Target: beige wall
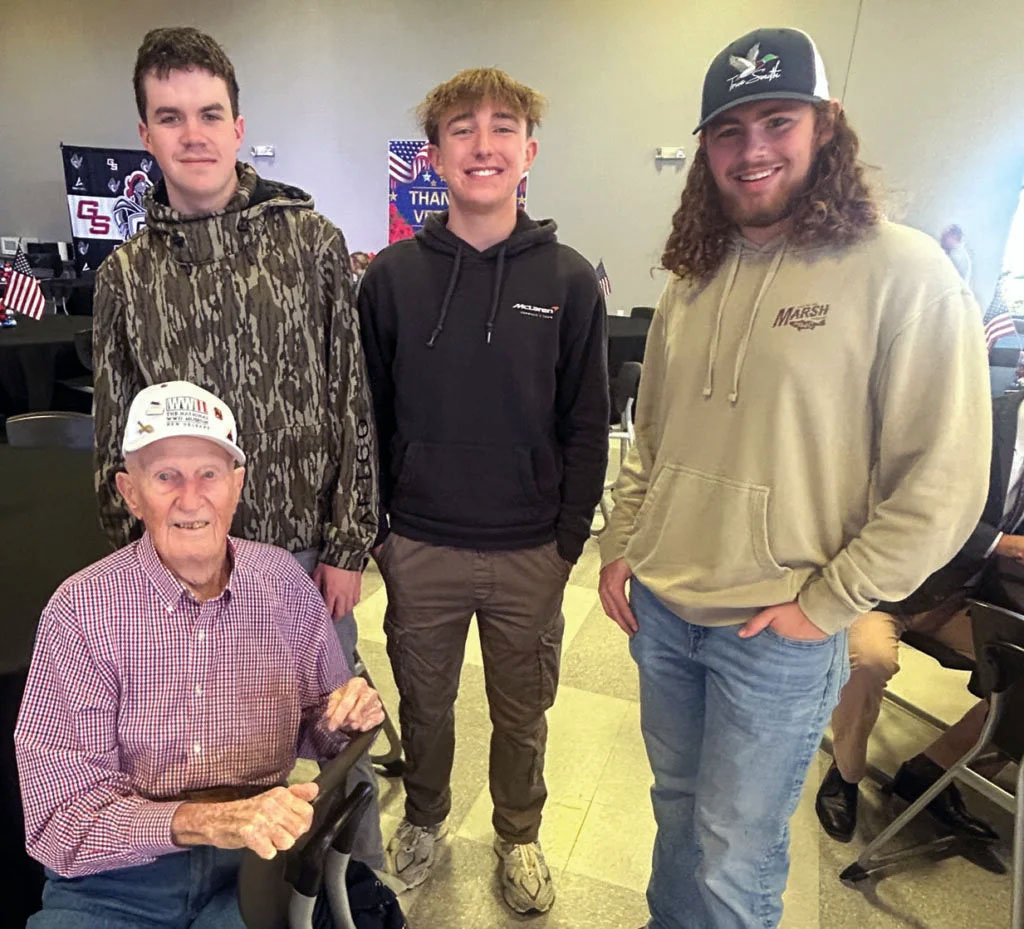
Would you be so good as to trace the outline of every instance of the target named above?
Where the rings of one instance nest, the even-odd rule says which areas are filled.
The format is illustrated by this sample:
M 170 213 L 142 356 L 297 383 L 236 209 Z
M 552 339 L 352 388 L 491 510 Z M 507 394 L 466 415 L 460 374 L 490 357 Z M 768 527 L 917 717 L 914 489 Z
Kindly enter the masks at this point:
M 249 143 L 273 143 L 278 153 L 273 163 L 260 162 L 262 172 L 309 188 L 322 211 L 343 227 L 351 248 L 378 249 L 386 242 L 386 139 L 415 133 L 410 111 L 426 89 L 463 66 L 502 66 L 550 96 L 550 115 L 539 134 L 542 149 L 530 181 L 529 210 L 535 215 L 557 218 L 561 238 L 594 262 L 603 257 L 613 283 L 612 307 L 654 303 L 662 278 L 648 271 L 658 260 L 684 172 L 654 164 L 654 146 L 683 143 L 691 153 L 701 78 L 710 56 L 729 39 L 758 24 L 799 25 L 817 38 L 837 96 L 848 81 L 847 105 L 869 161 L 882 165 L 909 221 L 934 234 L 949 220 L 962 223 L 975 256 L 979 291 L 990 289 L 1024 170 L 1024 94 L 1017 90 L 1011 52 L 1019 44 L 1024 16 L 1012 0 L 981 0 L 971 5 L 942 0 L 864 0 L 859 20 L 856 0 L 784 0 L 694 2 L 581 0 L 465 0 L 338 2 L 247 0 L 182 0 L 174 5 L 150 0 L 0 0 L 4 36 L 0 82 L 0 233 L 68 237 L 58 144 L 137 145 L 130 75 L 136 47 L 145 30 L 157 25 L 194 23 L 222 41 L 238 70 Z
M 1024 101 L 1018 52 L 1024 39 L 1024 4 L 1017 0 L 864 0 L 845 102 L 861 136 L 865 161 L 882 166 L 894 207 L 904 221 L 935 235 L 953 221 L 963 226 L 974 263 L 974 289 L 986 305 L 1000 269 L 1003 250 L 1024 175 Z

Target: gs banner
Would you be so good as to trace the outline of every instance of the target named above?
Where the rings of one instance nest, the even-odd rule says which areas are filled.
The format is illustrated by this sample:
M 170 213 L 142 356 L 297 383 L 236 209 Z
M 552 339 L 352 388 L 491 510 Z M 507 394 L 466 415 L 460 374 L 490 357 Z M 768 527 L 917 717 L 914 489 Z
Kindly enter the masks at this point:
M 428 143 L 424 140 L 391 140 L 388 144 L 389 204 L 389 244 L 412 236 L 421 229 L 430 213 L 448 209 L 448 193 L 445 181 L 434 172 L 428 157 Z M 527 176 L 523 176 L 517 188 L 517 202 L 519 209 L 526 209 Z
M 76 272 L 94 271 L 116 246 L 139 230 L 145 223 L 144 195 L 163 176 L 154 158 L 146 151 L 72 146 L 61 143 L 61 150 L 65 176 L 68 205 L 74 242 Z

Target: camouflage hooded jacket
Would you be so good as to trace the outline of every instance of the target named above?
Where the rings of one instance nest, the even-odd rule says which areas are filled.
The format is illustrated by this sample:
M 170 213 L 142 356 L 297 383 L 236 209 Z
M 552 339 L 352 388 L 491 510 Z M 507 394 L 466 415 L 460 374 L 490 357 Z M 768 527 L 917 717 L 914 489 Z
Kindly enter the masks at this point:
M 189 380 L 219 395 L 234 411 L 239 429 L 238 442 L 248 457 L 246 481 L 231 533 L 295 551 L 318 547 L 321 561 L 350 570 L 362 569 L 377 530 L 376 439 L 351 285 L 347 252 L 341 231 L 313 210 L 311 197 L 299 189 L 261 179 L 249 166 L 238 164 L 239 188 L 223 212 L 197 216 L 182 216 L 162 201 L 163 183 L 147 194 L 147 226 L 107 258 L 97 273 L 94 309 L 95 404 L 97 479 L 101 521 L 115 546 L 125 545 L 137 530 L 117 491 L 113 476 L 122 466 L 121 443 L 130 401 L 141 387 L 168 380 Z

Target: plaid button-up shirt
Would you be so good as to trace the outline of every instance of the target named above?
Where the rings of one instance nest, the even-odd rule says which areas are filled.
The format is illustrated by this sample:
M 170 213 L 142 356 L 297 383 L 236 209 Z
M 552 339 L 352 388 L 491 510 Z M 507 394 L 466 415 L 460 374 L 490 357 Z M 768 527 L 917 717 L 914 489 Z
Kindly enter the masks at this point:
M 346 737 L 328 731 L 321 720 L 329 694 L 351 676 L 319 592 L 294 559 L 280 548 L 232 538 L 228 542 L 233 563 L 228 586 L 218 598 L 200 603 L 163 566 L 148 535 L 64 581 L 43 612 L 15 735 L 29 854 L 64 877 L 147 863 L 175 849 L 169 824 L 184 792 L 228 785 L 273 785 L 283 781 L 299 755 L 323 759 L 337 754 Z

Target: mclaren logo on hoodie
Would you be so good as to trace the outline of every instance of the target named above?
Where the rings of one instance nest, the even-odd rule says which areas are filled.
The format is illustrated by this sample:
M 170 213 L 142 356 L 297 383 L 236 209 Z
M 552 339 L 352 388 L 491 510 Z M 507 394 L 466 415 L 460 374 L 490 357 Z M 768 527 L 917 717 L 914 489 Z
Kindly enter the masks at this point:
M 540 318 L 553 318 L 555 313 L 559 310 L 559 306 L 544 307 L 523 303 L 515 303 L 513 309 L 518 310 L 522 315 Z
M 781 308 L 778 312 L 772 325 L 773 328 L 789 326 L 801 331 L 814 329 L 825 325 L 830 308 L 830 304 L 807 304 Z

